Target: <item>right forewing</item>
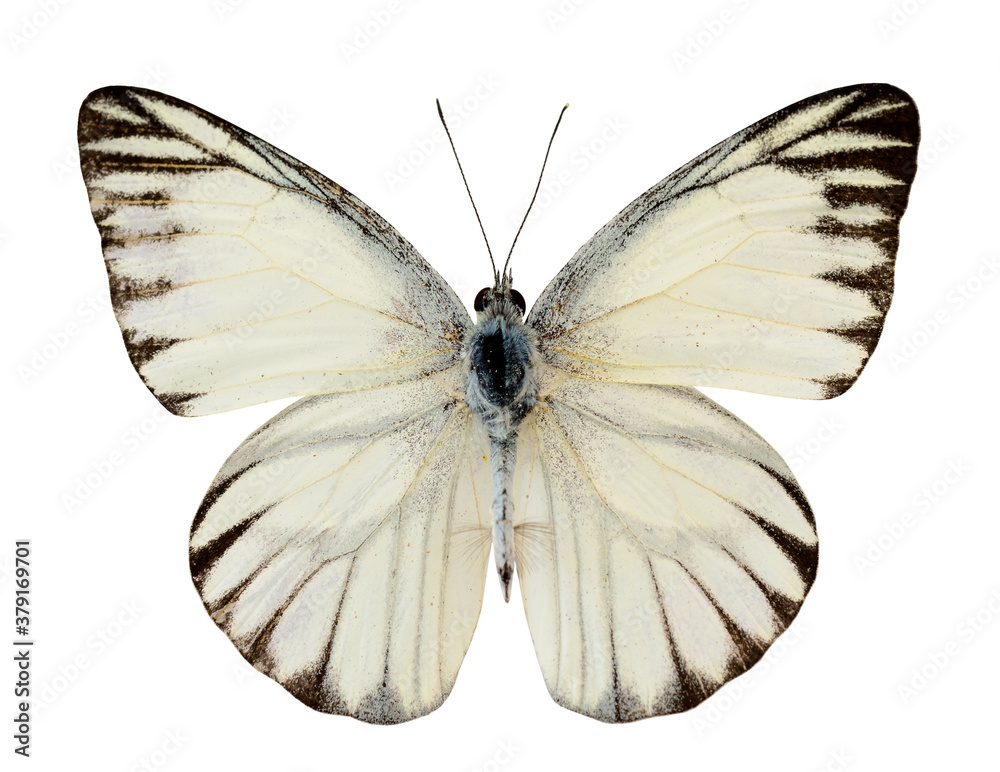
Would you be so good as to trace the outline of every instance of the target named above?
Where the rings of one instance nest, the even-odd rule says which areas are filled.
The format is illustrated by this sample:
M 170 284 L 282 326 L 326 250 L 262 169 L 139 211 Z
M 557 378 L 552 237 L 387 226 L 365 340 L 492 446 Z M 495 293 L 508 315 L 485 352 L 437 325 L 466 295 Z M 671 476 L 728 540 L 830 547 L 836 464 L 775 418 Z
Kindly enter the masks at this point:
M 555 277 L 532 308 L 528 323 L 538 332 L 540 355 L 554 366 L 583 377 L 625 382 L 733 388 L 781 396 L 824 399 L 840 394 L 854 383 L 879 339 L 893 291 L 893 272 L 901 221 L 916 168 L 919 126 L 915 104 L 907 94 L 886 84 L 865 84 L 822 93 L 790 106 L 733 135 L 649 189 L 600 230 Z
M 558 704 L 607 722 L 622 722 L 689 709 L 753 665 L 793 619 L 813 581 L 819 551 L 812 514 L 787 465 L 763 439 L 731 414 L 694 390 L 671 387 L 614 384 L 549 373 L 554 378 L 545 388 L 549 393 L 520 428 L 514 487 L 519 578 L 530 631 L 547 686 Z
M 470 414 L 437 375 L 419 382 L 300 400 L 249 437 L 226 462 L 210 488 L 192 526 L 190 548 L 192 576 L 208 612 L 250 663 L 314 709 L 378 723 L 398 723 L 426 714 L 440 705 L 452 688 L 479 615 L 488 557 L 490 482 L 484 439 L 470 429 Z

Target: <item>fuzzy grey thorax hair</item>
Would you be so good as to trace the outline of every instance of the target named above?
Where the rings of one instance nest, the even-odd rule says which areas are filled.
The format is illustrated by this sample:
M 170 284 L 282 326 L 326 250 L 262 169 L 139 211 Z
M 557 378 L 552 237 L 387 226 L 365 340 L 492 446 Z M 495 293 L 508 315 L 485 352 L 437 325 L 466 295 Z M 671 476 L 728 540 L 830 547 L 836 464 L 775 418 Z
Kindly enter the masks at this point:
M 467 404 L 482 420 L 491 438 L 497 440 L 512 439 L 517 426 L 537 402 L 537 343 L 534 331 L 523 322 L 523 299 L 511 286 L 512 276 L 508 273 L 498 278 L 493 288 L 483 289 L 477 298 L 477 322 L 468 335 L 465 344 L 465 355 L 468 372 L 466 388 Z

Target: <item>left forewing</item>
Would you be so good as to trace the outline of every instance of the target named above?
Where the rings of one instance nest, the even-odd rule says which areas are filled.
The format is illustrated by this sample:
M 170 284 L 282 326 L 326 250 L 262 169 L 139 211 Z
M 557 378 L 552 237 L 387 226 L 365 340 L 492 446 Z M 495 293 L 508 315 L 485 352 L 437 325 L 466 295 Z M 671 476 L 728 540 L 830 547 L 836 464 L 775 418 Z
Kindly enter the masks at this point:
M 263 140 L 207 112 L 168 95 L 137 88 L 109 87 L 90 94 L 80 109 L 79 130 L 81 168 L 102 242 L 113 305 L 132 363 L 154 395 L 174 414 L 202 415 L 286 397 L 357 389 L 403 382 L 446 369 L 458 361 L 460 344 L 469 322 L 467 311 L 444 280 L 388 222 L 341 186 Z

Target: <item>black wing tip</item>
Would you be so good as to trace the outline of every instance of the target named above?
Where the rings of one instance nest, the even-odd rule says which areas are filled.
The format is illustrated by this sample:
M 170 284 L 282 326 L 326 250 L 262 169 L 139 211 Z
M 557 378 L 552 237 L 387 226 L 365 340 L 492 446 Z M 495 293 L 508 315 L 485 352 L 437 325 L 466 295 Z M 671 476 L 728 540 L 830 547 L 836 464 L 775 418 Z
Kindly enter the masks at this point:
M 877 105 L 889 102 L 897 102 L 898 109 L 869 118 L 879 129 L 912 145 L 914 156 L 920 138 L 919 115 L 915 100 L 904 90 L 892 84 L 881 82 L 863 83 L 840 87 L 806 97 L 780 110 L 764 119 L 761 123 L 779 120 L 789 114 L 807 108 L 811 105 L 825 102 L 840 96 L 856 95 L 856 98 L 842 108 L 843 113 L 850 113 L 859 102 Z M 912 164 L 902 170 L 901 180 L 909 185 L 915 174 L 915 164 Z
M 148 114 L 133 97 L 137 94 L 143 94 L 163 99 L 171 99 L 165 95 L 144 88 L 125 86 L 106 86 L 90 92 L 82 102 L 78 113 L 77 132 L 77 141 L 81 151 L 81 166 L 86 182 L 100 164 L 92 152 L 84 151 L 84 147 L 87 143 L 111 135 L 134 132 L 136 127 L 125 120 L 112 118 L 98 110 L 95 105 L 101 102 L 110 102 L 126 108 L 131 112 L 148 120 Z
M 886 82 L 872 82 L 868 83 L 857 84 L 849 88 L 864 91 L 866 96 L 871 98 L 876 97 L 882 99 L 893 98 L 909 104 L 915 111 L 916 107 L 915 101 L 907 91 L 893 84 Z
M 140 95 L 153 96 L 169 100 L 174 102 L 174 98 L 162 92 L 138 86 L 122 85 L 109 85 L 92 90 L 85 98 L 82 103 L 82 107 L 88 107 L 91 103 L 102 99 L 111 98 L 118 100 L 128 100 L 134 95 Z
M 96 110 L 94 105 L 99 102 L 111 102 L 119 105 L 155 125 L 158 121 L 135 97 L 146 97 L 204 115 L 211 115 L 196 106 L 170 95 L 155 90 L 137 86 L 111 85 L 92 90 L 82 101 L 78 116 L 78 143 L 82 145 L 87 141 L 107 135 L 108 131 L 118 132 L 122 131 L 130 132 L 135 130 L 135 126 L 125 120 L 110 118 Z M 218 117 L 210 116 L 218 121 Z
M 887 82 L 863 82 L 834 88 L 805 98 L 789 107 L 795 107 L 816 100 L 821 100 L 835 96 L 840 96 L 859 92 L 862 97 L 868 100 L 880 101 L 892 98 L 909 104 L 915 111 L 916 107 L 913 97 L 903 89 Z
M 87 137 L 87 125 L 92 113 L 96 112 L 94 104 L 98 102 L 110 100 L 117 102 L 128 102 L 130 92 L 146 90 L 120 85 L 99 87 L 91 92 L 82 100 L 78 115 L 78 140 L 82 143 Z
M 84 100 L 82 104 L 86 105 L 94 101 L 110 96 L 120 97 L 126 94 L 131 87 L 124 85 L 110 85 L 97 88 L 91 91 Z

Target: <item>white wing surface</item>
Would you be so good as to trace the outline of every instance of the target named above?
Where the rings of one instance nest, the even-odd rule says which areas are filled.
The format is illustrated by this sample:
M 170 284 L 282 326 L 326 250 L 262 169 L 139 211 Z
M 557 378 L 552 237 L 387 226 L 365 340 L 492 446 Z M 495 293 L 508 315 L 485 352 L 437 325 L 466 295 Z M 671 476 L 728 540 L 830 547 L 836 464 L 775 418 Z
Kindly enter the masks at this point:
M 381 217 L 346 190 L 270 144 L 192 105 L 156 92 L 130 87 L 109 87 L 90 94 L 81 108 L 79 123 L 81 165 L 102 242 L 116 314 L 133 364 L 154 395 L 173 413 L 198 416 L 280 398 L 399 383 L 450 367 L 458 360 L 460 343 L 470 323 L 466 310 L 437 272 Z
M 915 105 L 906 93 L 886 84 L 868 84 L 834 90 L 803 100 L 735 134 L 660 182 L 633 202 L 583 246 L 542 293 L 528 319 L 538 332 L 540 351 L 548 364 L 590 378 L 641 383 L 726 387 L 782 396 L 825 398 L 841 394 L 857 379 L 878 339 L 891 298 L 899 226 L 915 171 L 919 129 Z
M 793 619 L 813 581 L 819 554 L 812 514 L 787 465 L 773 448 L 741 421 L 692 388 L 608 383 L 576 377 L 545 367 L 543 399 L 521 426 L 513 485 L 520 585 L 531 635 L 549 692 L 560 705 L 607 722 L 622 722 L 689 709 L 753 665 Z
M 471 429 L 471 415 L 455 396 L 463 377 L 455 368 L 419 381 L 355 392 L 308 397 L 289 407 L 248 438 L 219 471 L 193 523 L 190 543 L 192 577 L 210 615 L 254 667 L 272 677 L 300 700 L 319 711 L 349 715 L 372 723 L 396 723 L 424 715 L 440 705 L 452 688 L 479 616 L 488 559 L 491 491 L 485 438 Z

